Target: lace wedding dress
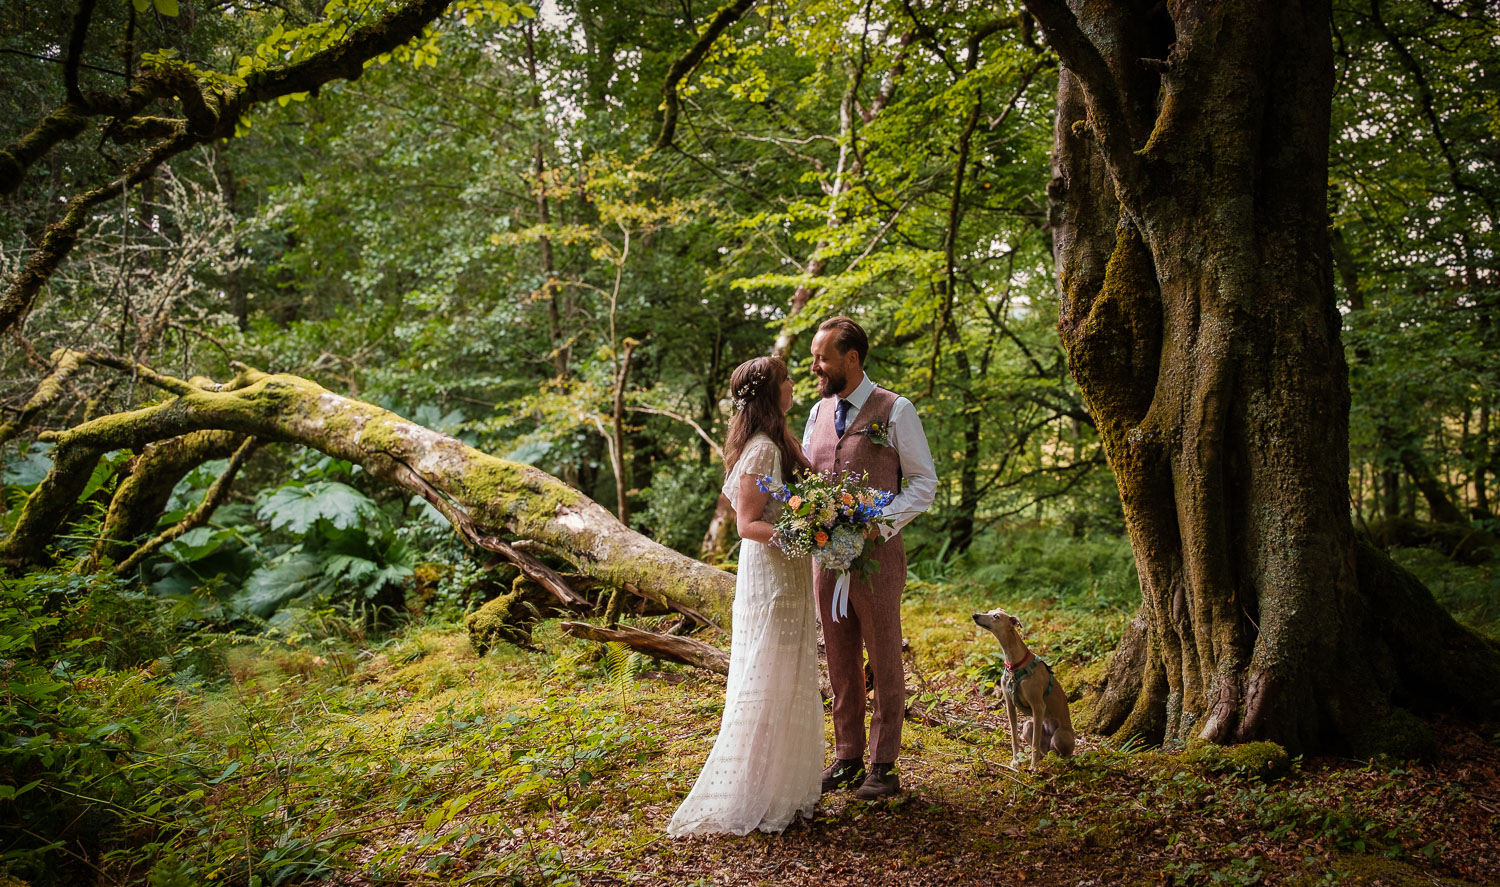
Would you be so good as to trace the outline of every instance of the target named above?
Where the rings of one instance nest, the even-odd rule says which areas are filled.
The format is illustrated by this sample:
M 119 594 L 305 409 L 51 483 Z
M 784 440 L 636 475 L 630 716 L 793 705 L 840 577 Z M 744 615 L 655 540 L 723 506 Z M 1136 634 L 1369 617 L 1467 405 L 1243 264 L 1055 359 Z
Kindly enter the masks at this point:
M 781 832 L 799 812 L 810 818 L 819 795 L 822 764 L 825 750 L 822 706 L 819 691 L 812 570 L 809 557 L 790 558 L 774 547 L 744 539 L 741 548 L 733 607 L 731 654 L 724 709 L 719 734 L 691 792 L 673 816 L 667 831 L 672 837 L 704 833 L 745 834 L 754 830 Z M 738 511 L 740 477 L 746 474 L 768 475 L 782 480 L 780 451 L 767 435 L 753 436 L 722 489 Z M 782 505 L 771 499 L 762 519 L 774 522 Z

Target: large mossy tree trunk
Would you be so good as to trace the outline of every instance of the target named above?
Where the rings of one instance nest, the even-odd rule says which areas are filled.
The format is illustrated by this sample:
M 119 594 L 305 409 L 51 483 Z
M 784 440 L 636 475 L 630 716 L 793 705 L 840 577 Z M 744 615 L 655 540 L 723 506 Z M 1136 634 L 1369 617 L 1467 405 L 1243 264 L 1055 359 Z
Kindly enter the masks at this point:
M 1350 394 L 1333 291 L 1326 202 L 1332 73 L 1328 2 L 1319 0 L 1283 3 L 1025 0 L 1062 60 L 1054 138 L 1053 229 L 1061 298 L 1059 332 L 1116 476 L 1140 575 L 1143 605 L 1113 658 L 1105 690 L 1093 709 L 1093 729 L 1154 740 L 1277 741 L 1293 751 L 1338 750 L 1361 754 L 1400 745 L 1412 718 L 1396 706 L 1476 705 L 1493 714 L 1500 661 L 1495 645 L 1459 627 L 1421 587 L 1373 550 L 1360 550 L 1349 518 L 1347 437 Z
M 571 562 L 582 573 L 629 590 L 716 627 L 729 628 L 734 576 L 682 555 L 627 528 L 604 508 L 554 477 L 531 466 L 497 458 L 368 403 L 335 394 L 306 379 L 242 368 L 237 379 L 220 385 L 200 378 L 185 382 L 137 368 L 142 377 L 176 395 L 163 402 L 132 411 L 104 416 L 42 437 L 55 443 L 53 468 L 24 503 L 11 534 L 0 541 L 0 567 L 15 569 L 47 563 L 48 549 L 103 454 L 120 449 L 141 453 L 132 467 L 161 463 L 165 480 L 154 484 L 133 474 L 121 488 L 123 494 L 140 487 L 143 494 L 130 493 L 131 512 L 150 513 L 145 527 L 153 526 L 164 494 L 181 474 L 173 453 L 222 449 L 246 434 L 263 441 L 302 445 L 365 467 L 373 476 L 426 498 L 471 542 L 528 563 L 534 559 L 516 555 L 498 533 L 529 540 Z M 108 532 L 98 554 L 117 558 L 122 534 Z M 532 565 L 535 581 L 548 585 L 547 570 Z

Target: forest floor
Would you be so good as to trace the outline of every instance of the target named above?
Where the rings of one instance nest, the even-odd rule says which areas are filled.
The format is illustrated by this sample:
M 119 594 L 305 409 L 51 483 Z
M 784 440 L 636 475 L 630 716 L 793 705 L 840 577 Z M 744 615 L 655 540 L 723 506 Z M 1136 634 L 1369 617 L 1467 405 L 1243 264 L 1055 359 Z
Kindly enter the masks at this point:
M 1110 600 L 1000 599 L 976 582 L 913 581 L 904 605 L 904 627 L 913 651 L 907 672 L 950 723 L 938 726 L 907 722 L 899 766 L 905 791 L 893 802 L 867 805 L 842 794 L 825 796 L 814 819 L 775 835 L 667 839 L 663 831 L 710 749 L 722 710 L 723 678 L 669 666 L 562 636 L 550 621 L 536 627 L 532 651 L 508 647 L 477 657 L 462 630 L 451 623 L 419 625 L 385 641 L 317 655 L 297 646 L 245 648 L 228 659 L 232 681 L 212 694 L 177 699 L 178 732 L 157 742 L 162 753 L 218 754 L 205 795 L 192 805 L 191 838 L 157 850 L 155 863 L 122 855 L 105 868 L 103 881 L 128 882 L 171 861 L 189 883 L 275 883 L 293 878 L 324 885 L 431 884 L 910 885 L 971 884 L 1500 884 L 1500 738 L 1451 721 L 1433 722 L 1445 754 L 1431 763 L 1294 758 L 1283 775 L 1266 777 L 1257 758 L 1164 752 L 1083 735 L 1073 761 L 1046 760 L 1037 771 L 1012 769 L 1009 739 L 984 685 L 998 672 L 998 645 L 972 624 L 970 613 L 1001 604 L 1022 616 L 1031 645 L 1057 665 L 1060 681 L 1073 691 L 1096 675 L 1130 612 Z

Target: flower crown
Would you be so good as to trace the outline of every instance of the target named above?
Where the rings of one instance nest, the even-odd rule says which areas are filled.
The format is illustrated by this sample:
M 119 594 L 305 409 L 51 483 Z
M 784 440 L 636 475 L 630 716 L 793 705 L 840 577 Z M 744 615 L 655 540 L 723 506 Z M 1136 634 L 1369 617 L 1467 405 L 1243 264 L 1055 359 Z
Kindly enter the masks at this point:
M 735 412 L 743 411 L 751 400 L 758 395 L 767 379 L 767 374 L 762 371 L 758 370 L 751 373 L 749 379 L 732 392 L 731 404 Z

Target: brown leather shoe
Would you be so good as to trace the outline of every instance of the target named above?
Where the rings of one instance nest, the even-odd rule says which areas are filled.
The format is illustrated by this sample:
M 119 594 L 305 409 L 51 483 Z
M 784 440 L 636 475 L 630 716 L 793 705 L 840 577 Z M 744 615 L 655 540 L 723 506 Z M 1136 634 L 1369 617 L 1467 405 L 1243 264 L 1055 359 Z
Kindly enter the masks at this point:
M 899 777 L 894 771 L 894 764 L 872 764 L 864 782 L 854 794 L 855 800 L 868 801 L 875 801 L 893 797 L 901 791 Z
M 822 772 L 821 792 L 825 794 L 835 790 L 860 784 L 866 774 L 862 760 L 836 760 Z

